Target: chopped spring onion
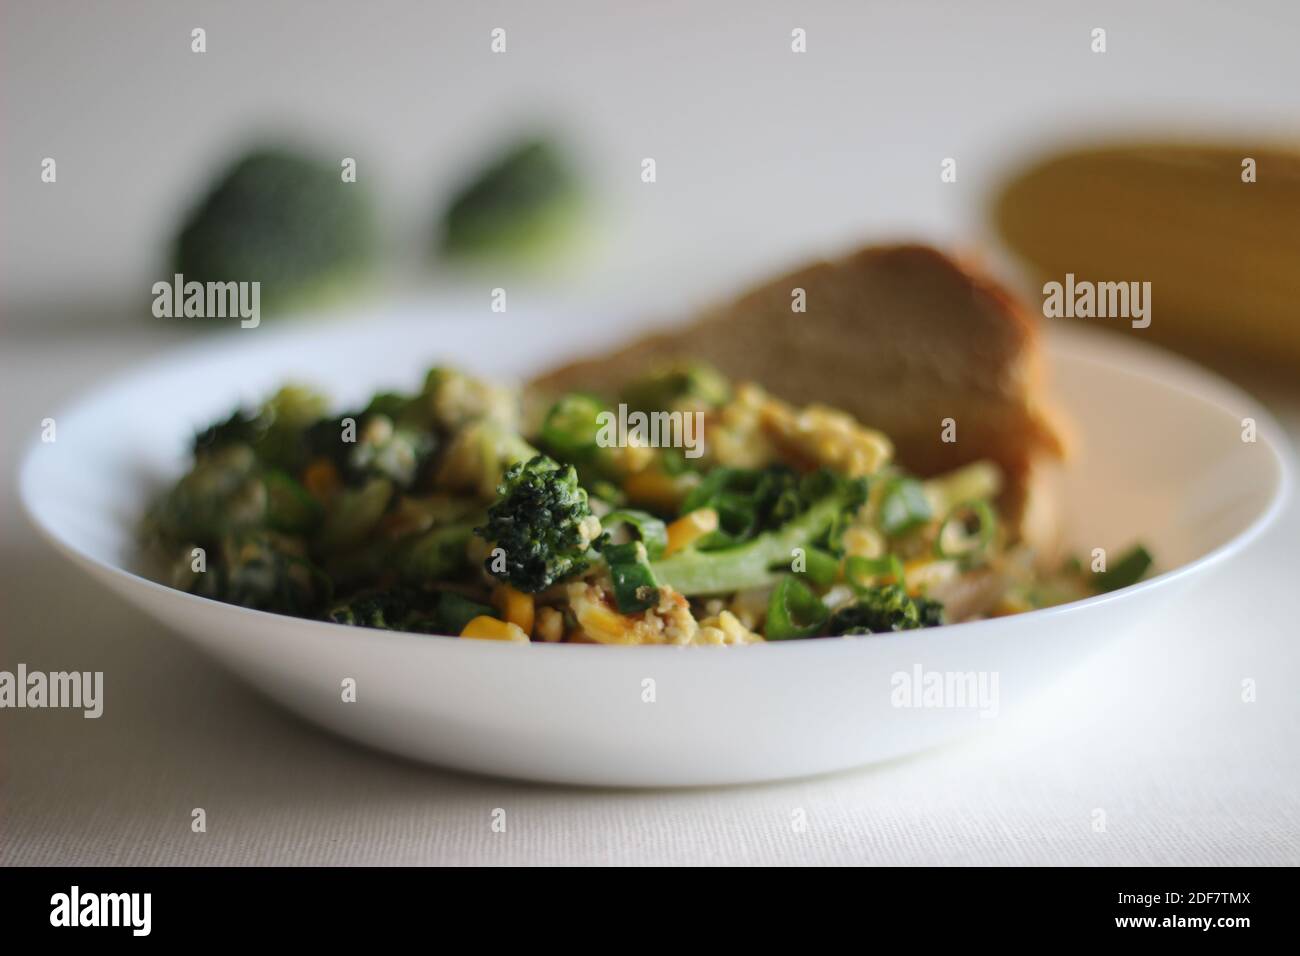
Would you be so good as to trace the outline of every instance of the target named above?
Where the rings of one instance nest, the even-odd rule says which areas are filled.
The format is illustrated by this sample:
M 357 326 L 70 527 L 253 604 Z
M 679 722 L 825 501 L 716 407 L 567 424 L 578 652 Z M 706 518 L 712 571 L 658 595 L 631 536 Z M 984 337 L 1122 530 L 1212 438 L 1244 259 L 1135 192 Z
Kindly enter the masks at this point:
M 882 583 L 904 584 L 904 567 L 897 555 L 886 555 L 878 558 L 870 558 L 859 556 L 852 556 L 847 559 L 845 565 L 845 577 L 850 586 L 859 594 Z M 885 582 L 878 581 L 880 578 L 890 578 Z
M 470 600 L 454 592 L 447 591 L 440 596 L 434 619 L 439 633 L 446 635 L 459 635 L 470 621 L 478 617 L 498 617 L 497 612 L 493 608 Z
M 765 634 L 768 640 L 781 640 L 813 637 L 821 631 L 829 616 L 829 610 L 815 593 L 795 577 L 783 577 L 773 591 L 768 606 L 765 628 Z
M 933 513 L 922 483 L 916 479 L 906 478 L 896 478 L 889 483 L 880 502 L 879 521 L 881 530 L 893 538 L 931 520 Z
M 1144 546 L 1139 544 L 1129 550 L 1107 570 L 1097 573 L 1094 585 L 1098 592 L 1108 592 L 1129 586 L 1141 580 L 1153 564 L 1153 558 Z
M 662 555 L 668 544 L 667 528 L 663 521 L 647 512 L 634 509 L 620 509 L 607 513 L 602 519 L 602 526 L 607 532 L 622 524 L 630 525 L 644 545 L 650 560 L 656 559 Z
M 640 540 L 623 544 L 606 545 L 602 552 L 608 565 L 614 588 L 615 601 L 620 612 L 626 614 L 638 613 L 654 606 L 659 601 L 659 585 L 650 566 L 646 547 Z
M 993 544 L 997 529 L 997 520 L 992 509 L 986 501 L 978 500 L 961 504 L 952 509 L 942 524 L 935 542 L 935 552 L 938 557 L 946 559 L 974 560 L 983 557 Z
M 839 575 L 839 560 L 833 555 L 819 548 L 809 546 L 804 549 L 805 557 L 805 573 L 817 586 L 828 587 L 833 584 Z

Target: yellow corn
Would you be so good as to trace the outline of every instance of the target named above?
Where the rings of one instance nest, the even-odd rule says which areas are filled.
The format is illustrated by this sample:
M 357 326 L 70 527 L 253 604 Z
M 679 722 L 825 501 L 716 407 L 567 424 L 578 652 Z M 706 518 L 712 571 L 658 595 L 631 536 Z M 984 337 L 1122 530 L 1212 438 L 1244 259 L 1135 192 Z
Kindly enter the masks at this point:
M 701 508 L 685 515 L 668 525 L 667 530 L 667 544 L 664 554 L 668 556 L 686 548 L 705 535 L 717 530 L 719 522 L 718 512 L 710 508 Z
M 628 618 L 597 603 L 590 602 L 583 605 L 577 612 L 578 623 L 587 636 L 601 643 L 627 643 L 632 630 L 631 623 Z
M 536 622 L 536 634 L 545 642 L 551 643 L 560 642 L 564 636 L 564 618 L 562 613 L 553 607 L 543 606 L 537 609 Z
M 533 596 L 519 591 L 507 584 L 500 584 L 493 590 L 492 601 L 493 605 L 507 621 L 517 626 L 527 635 L 532 636 L 535 616 L 535 605 Z
M 472 619 L 465 627 L 460 634 L 461 638 L 518 642 L 528 642 L 528 635 L 516 624 L 507 621 L 503 621 L 484 615 Z
M 652 468 L 636 472 L 628 476 L 623 483 L 623 487 L 631 503 L 651 506 L 667 510 L 676 508 L 684 493 L 680 484 L 672 477 L 660 470 Z

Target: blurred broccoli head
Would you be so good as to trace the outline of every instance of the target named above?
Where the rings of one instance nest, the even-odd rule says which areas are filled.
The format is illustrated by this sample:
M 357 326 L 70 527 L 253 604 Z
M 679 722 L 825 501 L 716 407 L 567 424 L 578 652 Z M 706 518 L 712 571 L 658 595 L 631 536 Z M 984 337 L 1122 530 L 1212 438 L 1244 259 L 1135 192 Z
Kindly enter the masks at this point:
M 377 239 L 370 197 L 361 184 L 343 182 L 340 167 L 280 148 L 249 152 L 221 177 L 187 219 L 175 243 L 173 268 L 189 281 L 260 281 L 262 310 L 269 313 L 302 303 L 321 300 L 367 270 L 375 256 Z
M 835 635 L 884 633 L 943 625 L 943 606 L 939 602 L 922 597 L 912 598 L 899 584 L 880 587 L 867 589 L 854 603 L 835 612 L 830 618 L 829 633 Z
M 541 257 L 568 236 L 577 222 L 580 203 L 579 177 L 563 154 L 552 142 L 533 138 L 513 146 L 454 197 L 441 222 L 441 251 L 449 256 L 480 256 L 524 259 Z
M 504 553 L 503 561 L 490 557 L 485 565 L 489 573 L 519 590 L 530 593 L 539 591 L 589 566 L 588 551 L 601 534 L 600 520 L 590 511 L 587 493 L 578 482 L 576 471 L 572 466 L 564 467 L 546 456 L 539 455 L 524 463 L 516 464 L 507 471 L 498 490 L 499 498 L 489 509 L 486 524 L 474 531 Z

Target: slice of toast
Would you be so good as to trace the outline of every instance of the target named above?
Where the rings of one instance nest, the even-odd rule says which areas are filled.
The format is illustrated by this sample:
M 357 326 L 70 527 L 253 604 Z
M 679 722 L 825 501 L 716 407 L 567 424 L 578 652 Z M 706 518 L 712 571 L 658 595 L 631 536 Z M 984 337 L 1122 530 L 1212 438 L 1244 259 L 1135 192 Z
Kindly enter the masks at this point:
M 538 377 L 532 385 L 546 395 L 579 388 L 607 394 L 659 363 L 682 358 L 707 361 L 736 381 L 755 381 L 782 399 L 799 404 L 818 402 L 843 409 L 891 438 L 899 464 L 925 477 L 984 458 L 999 463 L 1007 480 L 1000 508 L 1014 531 L 1019 528 L 1036 462 L 1064 455 L 1062 432 L 1042 397 L 1037 321 L 998 284 L 969 270 L 934 249 L 920 245 L 868 246 L 834 262 L 819 262 L 759 286 L 728 305 L 710 310 L 692 323 L 646 337 L 606 355 L 569 364 Z M 801 290 L 805 312 L 796 311 Z

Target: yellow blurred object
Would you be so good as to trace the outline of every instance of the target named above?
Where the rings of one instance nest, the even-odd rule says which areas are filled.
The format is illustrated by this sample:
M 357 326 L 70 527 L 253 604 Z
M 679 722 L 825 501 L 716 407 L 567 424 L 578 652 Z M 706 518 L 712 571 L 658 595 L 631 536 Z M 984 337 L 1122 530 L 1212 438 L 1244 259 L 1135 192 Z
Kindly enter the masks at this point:
M 717 530 L 719 523 L 718 513 L 712 508 L 701 508 L 684 515 L 667 526 L 667 543 L 664 553 L 665 558 L 688 547 L 703 536 Z
M 1064 153 L 1039 163 L 1008 183 L 994 201 L 992 213 L 996 227 L 1011 250 L 1028 262 L 1038 280 L 1064 282 L 1068 273 L 1078 282 L 1150 282 L 1150 327 L 1137 330 L 1121 319 L 1083 319 L 1088 325 L 1119 329 L 1201 355 L 1230 350 L 1293 365 L 1300 362 L 1300 152 L 1248 143 L 1238 146 L 1180 143 L 1107 146 Z
M 536 634 L 543 641 L 549 643 L 556 643 L 562 641 L 564 637 L 564 618 L 562 613 L 555 608 L 544 606 L 537 609 L 536 620 Z
M 535 603 L 532 595 L 521 592 L 507 584 L 500 584 L 493 590 L 492 599 L 494 607 L 502 614 L 506 621 L 515 625 L 526 635 L 532 636 L 535 613 Z
M 628 475 L 624 480 L 623 488 L 631 503 L 674 512 L 690 489 L 691 476 L 685 474 L 674 477 L 654 467 Z
M 515 624 L 484 615 L 471 619 L 460 634 L 461 638 L 518 642 L 529 642 L 529 636 Z

